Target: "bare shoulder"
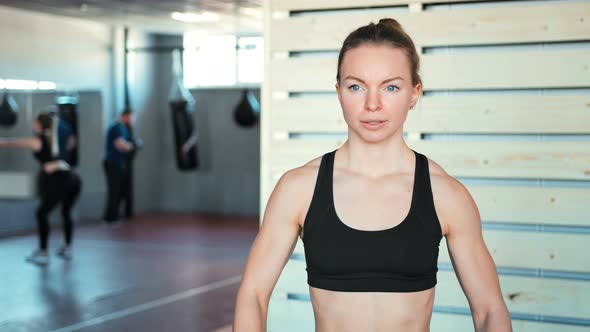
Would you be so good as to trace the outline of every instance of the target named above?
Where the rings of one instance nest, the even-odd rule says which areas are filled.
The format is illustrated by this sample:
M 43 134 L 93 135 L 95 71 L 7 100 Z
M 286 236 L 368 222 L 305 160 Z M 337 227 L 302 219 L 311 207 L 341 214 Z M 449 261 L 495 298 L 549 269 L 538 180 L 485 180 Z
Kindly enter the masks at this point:
M 315 179 L 319 170 L 320 163 L 321 161 L 321 157 L 317 157 L 303 165 L 289 170 L 284 173 L 280 178 L 277 186 L 279 185 L 293 189 L 305 189 L 311 182 L 315 183 Z
M 450 175 L 436 162 L 428 158 L 430 176 L 435 208 L 437 214 L 443 230 L 443 234 L 447 235 L 450 229 L 460 223 L 466 222 L 473 222 L 476 218 L 478 223 L 480 222 L 479 215 L 476 204 L 466 187 L 459 181 Z
M 273 192 L 281 193 L 279 194 L 289 198 L 284 202 L 289 204 L 291 208 L 295 208 L 297 211 L 297 222 L 301 227 L 312 199 L 321 160 L 321 156 L 311 160 L 302 166 L 300 166 L 289 170 L 282 175 L 277 183 Z

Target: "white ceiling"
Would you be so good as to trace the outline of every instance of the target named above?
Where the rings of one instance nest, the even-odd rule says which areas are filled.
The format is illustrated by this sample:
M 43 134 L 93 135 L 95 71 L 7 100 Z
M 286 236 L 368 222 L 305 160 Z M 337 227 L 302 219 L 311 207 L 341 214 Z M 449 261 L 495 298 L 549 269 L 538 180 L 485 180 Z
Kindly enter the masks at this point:
M 83 0 L 0 0 L 0 5 L 5 6 L 45 13 L 91 20 L 116 25 L 125 25 L 151 32 L 170 33 L 186 31 L 201 31 L 205 33 L 231 33 L 241 35 L 262 35 L 262 0 Z M 199 13 L 204 11 L 212 12 L 219 15 L 220 20 L 216 22 L 198 23 L 184 23 L 176 21 L 171 18 L 171 12 L 182 12 Z

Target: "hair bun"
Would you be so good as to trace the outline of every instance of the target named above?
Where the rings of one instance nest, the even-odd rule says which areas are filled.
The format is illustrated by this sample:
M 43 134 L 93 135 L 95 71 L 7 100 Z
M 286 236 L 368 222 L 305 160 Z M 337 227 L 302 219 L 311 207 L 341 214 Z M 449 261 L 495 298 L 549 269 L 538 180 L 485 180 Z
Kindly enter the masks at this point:
M 396 20 L 392 18 L 383 18 L 379 20 L 378 25 L 384 25 L 392 28 L 401 29 L 401 24 Z

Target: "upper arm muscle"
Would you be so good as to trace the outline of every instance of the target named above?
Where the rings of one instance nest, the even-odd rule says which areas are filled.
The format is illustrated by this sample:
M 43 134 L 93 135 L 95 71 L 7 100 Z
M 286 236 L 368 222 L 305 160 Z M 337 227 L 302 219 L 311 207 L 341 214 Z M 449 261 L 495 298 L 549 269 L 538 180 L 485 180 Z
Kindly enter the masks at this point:
M 302 190 L 305 195 L 306 188 L 305 173 L 300 168 L 286 172 L 280 179 L 274 189 L 267 203 L 261 227 L 251 248 L 243 276 L 242 287 L 254 289 L 259 295 L 268 298 L 295 246 L 300 228 L 300 221 L 303 203 Z
M 461 285 L 474 312 L 483 311 L 487 308 L 503 303 L 497 274 L 493 260 L 483 240 L 480 215 L 475 202 L 465 187 L 458 181 L 449 176 L 443 181 L 440 190 L 444 192 L 439 193 L 440 201 L 443 206 L 439 215 L 447 226 L 446 240 L 449 252 L 454 269 Z

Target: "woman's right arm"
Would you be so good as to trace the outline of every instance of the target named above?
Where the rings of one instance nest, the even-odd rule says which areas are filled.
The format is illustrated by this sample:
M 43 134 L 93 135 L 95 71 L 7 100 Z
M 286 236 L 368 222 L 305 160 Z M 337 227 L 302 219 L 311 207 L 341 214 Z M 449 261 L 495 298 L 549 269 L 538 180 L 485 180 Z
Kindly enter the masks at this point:
M 286 172 L 280 179 L 274 189 L 268 201 L 260 230 L 254 241 L 250 251 L 237 297 L 233 328 L 234 332 L 266 331 L 266 323 L 270 296 L 279 277 L 296 244 L 300 228 L 299 224 L 305 199 L 302 195 L 307 191 L 306 185 L 307 181 L 303 178 L 305 171 L 300 168 Z
M 26 138 L 0 138 L 0 148 L 29 148 L 34 151 L 40 150 L 41 146 L 41 141 L 36 137 L 28 137 Z

